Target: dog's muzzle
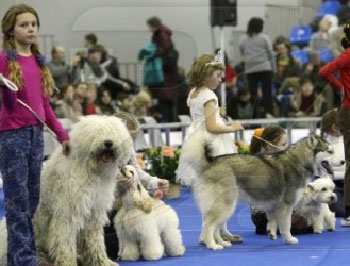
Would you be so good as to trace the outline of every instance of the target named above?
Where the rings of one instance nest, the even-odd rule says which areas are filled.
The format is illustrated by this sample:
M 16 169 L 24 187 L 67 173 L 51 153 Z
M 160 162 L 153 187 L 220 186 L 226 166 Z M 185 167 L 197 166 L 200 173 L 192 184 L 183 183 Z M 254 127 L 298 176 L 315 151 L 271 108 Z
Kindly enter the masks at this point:
M 112 140 L 108 139 L 104 141 L 103 146 L 103 147 L 99 149 L 96 153 L 96 157 L 100 160 L 105 163 L 114 162 L 116 159 L 117 153 L 117 149 Z
M 335 194 L 333 195 L 332 195 L 329 197 L 330 203 L 334 203 L 337 202 L 337 195 Z

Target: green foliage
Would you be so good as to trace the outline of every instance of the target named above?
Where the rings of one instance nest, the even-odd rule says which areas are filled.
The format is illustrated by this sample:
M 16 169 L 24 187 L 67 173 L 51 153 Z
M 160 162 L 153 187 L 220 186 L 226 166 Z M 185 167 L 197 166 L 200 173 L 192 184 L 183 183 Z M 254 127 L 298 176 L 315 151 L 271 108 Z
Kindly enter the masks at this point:
M 169 180 L 170 183 L 176 183 L 176 171 L 178 167 L 178 164 L 181 151 L 180 149 L 174 149 L 174 153 L 173 156 L 167 156 L 162 153 L 162 148 L 157 148 L 148 149 L 144 151 L 145 159 L 148 165 L 146 171 L 152 175 L 160 178 Z

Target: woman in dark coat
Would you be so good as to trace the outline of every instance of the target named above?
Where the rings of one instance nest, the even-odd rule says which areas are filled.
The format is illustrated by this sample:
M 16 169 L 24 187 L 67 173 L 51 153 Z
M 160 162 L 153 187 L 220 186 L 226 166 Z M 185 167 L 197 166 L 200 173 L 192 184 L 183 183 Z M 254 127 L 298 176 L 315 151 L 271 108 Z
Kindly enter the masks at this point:
M 177 63 L 169 66 L 163 67 L 164 77 L 164 85 L 160 88 L 153 88 L 151 89 L 153 97 L 158 100 L 158 105 L 155 111 L 160 113 L 162 117 L 161 120 L 163 122 L 170 122 L 174 121 L 174 112 L 173 107 L 176 106 L 177 93 L 178 79 L 178 74 Z M 172 31 L 162 23 L 162 21 L 157 17 L 152 17 L 147 20 L 147 24 L 152 34 L 151 41 L 156 45 L 157 49 L 153 57 L 162 57 L 164 64 L 164 59 L 167 54 L 172 50 L 173 46 L 171 37 L 172 35 Z

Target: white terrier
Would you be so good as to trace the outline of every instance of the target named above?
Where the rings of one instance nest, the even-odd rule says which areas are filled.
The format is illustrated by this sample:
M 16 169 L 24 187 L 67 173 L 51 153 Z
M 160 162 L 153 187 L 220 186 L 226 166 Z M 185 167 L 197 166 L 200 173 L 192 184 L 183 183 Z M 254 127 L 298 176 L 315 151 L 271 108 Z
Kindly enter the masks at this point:
M 331 178 L 327 177 L 321 177 L 312 182 L 308 183 L 303 192 L 302 198 L 301 198 L 296 207 L 296 212 L 305 217 L 307 220 L 308 225 L 313 227 L 313 233 L 322 233 L 325 225 L 328 231 L 335 231 L 335 213 L 331 212 L 328 205 L 330 203 L 336 202 L 337 198 L 336 194 L 333 192 L 335 185 Z
M 117 199 L 121 204 L 121 208 L 114 219 L 114 225 L 116 229 L 119 240 L 119 256 L 121 260 L 137 261 L 142 255 L 145 260 L 160 260 L 164 252 L 170 256 L 180 256 L 184 254 L 185 250 L 182 241 L 182 236 L 179 230 L 179 220 L 175 211 L 161 200 L 150 197 L 147 191 L 139 181 L 135 167 L 131 165 L 127 165 L 122 169 L 118 178 L 130 178 L 132 183 L 131 187 Z

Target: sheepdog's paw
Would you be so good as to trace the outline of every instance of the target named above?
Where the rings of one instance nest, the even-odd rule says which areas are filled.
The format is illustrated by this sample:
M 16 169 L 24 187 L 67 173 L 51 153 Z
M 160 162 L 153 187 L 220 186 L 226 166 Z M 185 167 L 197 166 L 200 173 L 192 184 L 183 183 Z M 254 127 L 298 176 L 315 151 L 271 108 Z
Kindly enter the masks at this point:
M 102 263 L 101 264 L 101 265 L 106 266 L 119 266 L 119 264 L 115 262 L 114 262 L 111 260 L 107 260 L 106 262 Z
M 176 247 L 178 248 L 172 249 L 172 250 L 167 252 L 167 255 L 172 256 L 181 256 L 183 255 L 185 251 L 185 247 L 182 245 L 180 246 Z
M 298 240 L 296 237 L 291 236 L 290 238 L 284 239 L 284 243 L 287 244 L 292 244 L 290 245 L 298 244 L 299 241 Z
M 120 259 L 123 261 L 135 261 L 139 260 L 139 256 L 140 257 L 138 253 L 124 253 L 120 255 Z
M 144 254 L 143 255 L 144 259 L 149 261 L 160 260 L 162 258 L 163 254 L 163 252 L 161 252 L 154 250 L 155 251 L 148 252 Z
M 322 229 L 316 228 L 314 228 L 313 231 L 314 234 L 321 234 L 322 233 Z

